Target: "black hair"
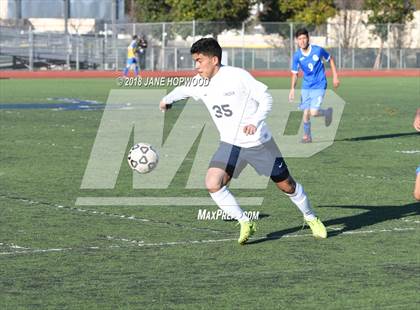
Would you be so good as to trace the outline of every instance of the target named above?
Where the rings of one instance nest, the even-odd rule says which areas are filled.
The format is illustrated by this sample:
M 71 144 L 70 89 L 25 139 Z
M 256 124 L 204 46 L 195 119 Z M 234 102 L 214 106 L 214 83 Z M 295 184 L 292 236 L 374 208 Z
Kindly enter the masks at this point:
M 221 64 L 222 54 L 222 49 L 217 41 L 213 38 L 202 38 L 194 43 L 191 48 L 190 51 L 191 54 L 197 54 L 199 53 L 208 56 L 212 57 L 214 56 L 218 58 L 219 62 L 219 64 Z
M 301 28 L 297 30 L 295 34 L 295 38 L 297 38 L 301 35 L 306 35 L 306 37 L 309 37 L 309 34 L 307 29 L 305 28 Z
M 138 39 L 138 36 L 137 35 L 133 35 L 132 38 L 134 40 Z

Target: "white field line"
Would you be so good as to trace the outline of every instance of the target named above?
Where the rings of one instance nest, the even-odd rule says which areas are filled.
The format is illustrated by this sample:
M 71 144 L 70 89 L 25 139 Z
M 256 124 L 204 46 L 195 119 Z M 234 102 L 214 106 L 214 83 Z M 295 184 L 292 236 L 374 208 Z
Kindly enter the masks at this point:
M 204 244 L 226 242 L 232 242 L 238 240 L 235 238 L 214 239 L 194 240 L 177 241 L 169 242 L 165 242 L 147 243 L 142 240 L 138 240 L 125 238 L 120 238 L 111 236 L 107 236 L 107 239 L 111 241 L 117 241 L 127 243 L 139 247 L 160 247 L 184 245 Z M 19 248 L 25 250 L 15 251 L 10 251 L 0 252 L 0 255 L 36 254 L 41 253 L 70 251 L 77 250 L 100 250 L 114 248 L 122 248 L 121 246 L 113 245 L 106 247 L 97 247 L 69 248 L 60 248 L 38 249 L 32 249 L 24 247 L 18 247 L 13 244 L 13 246 L 2 243 L 0 243 L 0 246 L 6 246 L 13 249 Z M 346 231 L 341 234 L 344 235 L 364 235 L 378 233 L 385 233 L 392 232 L 390 233 L 413 231 L 417 229 L 413 228 L 400 228 L 396 227 L 391 229 L 368 230 L 354 231 Z M 269 239 L 296 238 L 303 238 L 312 237 L 312 234 L 288 234 L 280 236 L 279 238 L 266 238 Z M 263 239 L 264 237 L 258 238 L 250 238 L 250 240 L 254 240 Z M 333 230 L 341 230 L 337 228 Z
M 24 202 L 31 205 L 41 205 L 55 208 L 65 210 L 72 211 L 94 215 L 98 215 L 101 216 L 133 221 L 146 222 L 153 224 L 158 224 L 163 225 L 169 227 L 177 227 L 185 229 L 203 231 L 217 233 L 227 233 L 225 232 L 216 230 L 208 228 L 201 228 L 191 227 L 180 224 L 144 218 L 140 218 L 133 215 L 127 215 L 107 212 L 88 209 L 84 209 L 77 207 L 73 207 L 60 205 L 52 203 L 44 202 L 37 201 L 25 198 L 16 197 L 9 197 L 0 193 L 0 198 L 4 198 Z
M 401 220 L 405 222 L 412 223 L 420 224 L 420 220 L 409 219 L 403 218 Z
M 398 153 L 409 154 L 413 154 L 420 153 L 420 150 L 410 150 L 400 151 L 396 150 L 398 151 L 394 151 Z
M 75 205 L 80 206 L 151 206 L 191 206 L 195 207 L 200 206 L 214 206 L 215 204 L 213 200 L 209 197 L 77 197 Z M 262 197 L 236 197 L 240 205 L 245 206 L 258 206 L 262 205 L 264 198 Z
M 379 180 L 390 181 L 400 183 L 412 183 L 415 181 L 411 180 L 401 179 L 396 180 L 389 177 L 383 176 L 373 176 L 361 174 L 356 174 L 348 173 L 347 176 L 352 177 L 362 178 L 366 179 Z

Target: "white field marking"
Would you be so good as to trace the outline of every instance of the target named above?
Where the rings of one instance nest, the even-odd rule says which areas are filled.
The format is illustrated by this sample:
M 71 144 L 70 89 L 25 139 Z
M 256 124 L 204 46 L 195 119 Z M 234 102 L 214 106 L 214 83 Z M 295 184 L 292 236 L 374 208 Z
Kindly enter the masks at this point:
M 16 197 L 11 197 L 1 194 L 0 193 L 0 198 L 4 198 L 8 199 L 15 200 L 27 203 L 31 205 L 42 205 L 56 208 L 60 209 L 85 213 L 102 216 L 134 221 L 147 222 L 154 224 L 160 224 L 171 227 L 172 226 L 179 227 L 185 229 L 195 230 L 216 233 L 227 233 L 222 231 L 206 228 L 191 227 L 180 224 L 168 222 L 136 217 L 137 216 L 112 213 L 101 211 L 87 209 L 83 209 L 78 207 L 72 207 L 60 205 L 52 203 L 44 202 L 37 201 L 25 198 Z
M 140 247 L 160 247 L 180 245 L 202 244 L 237 241 L 237 238 L 214 239 L 196 240 L 192 240 L 168 242 L 145 243 L 144 241 L 124 238 L 120 238 L 109 236 L 106 238 L 111 241 L 118 241 L 128 243 Z M 70 251 L 79 250 L 101 250 L 115 248 L 123 248 L 118 245 L 111 245 L 107 247 L 100 247 L 96 246 L 79 248 L 60 248 L 36 249 L 24 248 L 28 250 L 4 252 L 0 252 L 0 255 L 36 254 L 41 253 Z M 391 229 L 372 230 L 356 231 L 346 231 L 342 233 L 343 235 L 366 234 L 389 232 L 403 232 L 417 230 L 414 228 L 393 228 Z M 266 238 L 270 240 L 275 239 L 304 237 L 312 237 L 312 234 L 287 234 L 277 238 Z M 263 239 L 263 237 L 259 238 L 250 238 L 250 240 L 256 240 Z
M 398 180 L 390 178 L 390 177 L 383 176 L 379 177 L 367 175 L 361 174 L 356 174 L 348 173 L 347 176 L 354 177 L 370 179 L 375 179 L 390 181 L 398 183 L 411 183 L 414 181 L 412 180 L 398 179 Z
M 420 153 L 420 150 L 409 150 L 405 151 L 396 151 L 394 152 L 406 154 L 411 154 Z
M 195 244 L 212 243 L 232 241 L 236 241 L 236 238 L 217 239 L 195 240 L 177 241 L 169 242 L 146 243 L 142 240 L 139 240 L 123 238 L 119 238 L 111 236 L 107 236 L 108 240 L 116 241 L 120 241 L 134 245 L 140 247 L 166 246 Z M 387 232 L 397 232 L 417 230 L 414 228 L 393 228 L 391 229 L 372 230 L 354 231 L 345 231 L 341 234 L 347 235 L 358 234 L 367 234 Z M 265 238 L 267 239 L 297 238 L 308 237 L 312 237 L 312 234 L 286 234 L 279 237 Z M 256 240 L 263 239 L 264 237 L 260 238 L 250 238 L 250 240 Z M 334 228 L 334 230 L 341 230 L 345 228 Z
M 236 241 L 238 239 L 234 238 L 216 239 L 194 240 L 179 241 L 169 242 L 146 243 L 144 241 L 124 238 L 118 238 L 110 236 L 107 236 L 107 239 L 113 241 L 120 241 L 134 245 L 140 247 L 166 246 L 179 245 L 199 244 L 208 243 L 212 243 Z
M 200 206 L 214 206 L 214 201 L 209 197 L 78 197 L 75 204 L 78 206 L 98 206 L 96 205 L 105 206 L 191 206 L 195 207 Z M 264 198 L 262 197 L 236 197 L 240 205 L 245 206 L 258 206 L 262 205 Z
M 14 249 L 22 249 L 26 250 L 31 248 L 27 248 L 25 247 L 19 246 L 13 243 L 8 244 L 6 243 L 0 243 L 0 246 L 3 246 L 8 247 Z
M 419 220 L 416 220 L 403 218 L 401 220 L 405 222 L 414 223 L 419 224 L 420 222 Z

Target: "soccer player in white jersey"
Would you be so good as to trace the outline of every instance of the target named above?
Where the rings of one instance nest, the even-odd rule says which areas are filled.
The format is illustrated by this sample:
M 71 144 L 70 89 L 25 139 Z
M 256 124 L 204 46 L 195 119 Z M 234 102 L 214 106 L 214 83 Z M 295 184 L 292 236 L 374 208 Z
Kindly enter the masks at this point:
M 265 118 L 271 109 L 272 98 L 267 90 L 267 86 L 253 78 L 248 72 L 242 69 L 228 66 L 221 66 L 222 49 L 216 40 L 212 38 L 202 38 L 193 44 L 190 51 L 198 73 L 194 78 L 199 79 L 209 79 L 209 83 L 190 83 L 194 85 L 206 85 L 204 86 L 181 86 L 176 88 L 161 100 L 160 109 L 165 112 L 174 102 L 191 97 L 204 102 L 220 134 L 220 143 L 209 165 L 205 181 L 209 194 L 221 210 L 241 224 L 239 244 L 244 244 L 256 230 L 256 225 L 246 215 L 227 186 L 232 177 L 236 178 L 248 163 L 260 174 L 268 176 L 274 181 L 279 189 L 286 193 L 302 213 L 314 236 L 320 238 L 327 238 L 326 228 L 315 214 L 310 205 L 309 200 L 301 184 L 295 182 L 289 172 L 286 164 L 265 122 Z
M 334 60 L 325 49 L 317 45 L 309 44 L 309 35 L 307 30 L 303 28 L 296 31 L 295 35 L 299 48 L 295 53 L 293 57 L 292 66 L 291 87 L 289 95 L 289 101 L 293 102 L 295 94 L 295 88 L 298 76 L 299 68 L 303 73 L 303 78 L 301 94 L 301 102 L 299 107 L 303 112 L 303 119 L 304 135 L 302 139 L 302 143 L 312 143 L 311 123 L 311 116 L 325 116 L 325 125 L 330 126 L 332 119 L 332 107 L 325 110 L 320 108 L 325 94 L 327 83 L 323 60 L 330 63 L 333 80 L 333 86 L 336 88 L 340 85 Z
M 414 192 L 413 194 L 415 199 L 419 201 L 420 201 L 420 165 L 419 165 L 416 170 L 416 179 L 415 183 Z M 418 131 L 420 132 L 420 108 L 418 108 L 416 112 L 415 118 L 413 123 L 413 127 Z

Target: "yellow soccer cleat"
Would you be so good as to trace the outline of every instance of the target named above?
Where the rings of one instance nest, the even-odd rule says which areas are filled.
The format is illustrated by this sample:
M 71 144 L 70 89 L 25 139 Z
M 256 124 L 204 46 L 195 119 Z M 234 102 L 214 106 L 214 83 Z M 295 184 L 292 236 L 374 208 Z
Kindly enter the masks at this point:
M 324 225 L 319 218 L 316 218 L 312 220 L 306 220 L 307 225 L 308 224 L 312 231 L 313 236 L 317 238 L 321 238 L 323 239 L 327 238 L 327 231 Z
M 241 221 L 239 222 L 241 227 L 240 232 L 240 236 L 238 240 L 238 242 L 240 245 L 244 245 L 249 239 L 249 237 L 253 235 L 256 231 L 256 225 L 254 222 L 250 221 Z

